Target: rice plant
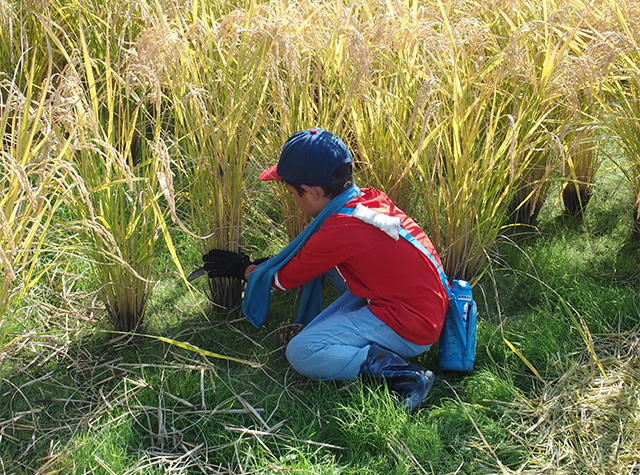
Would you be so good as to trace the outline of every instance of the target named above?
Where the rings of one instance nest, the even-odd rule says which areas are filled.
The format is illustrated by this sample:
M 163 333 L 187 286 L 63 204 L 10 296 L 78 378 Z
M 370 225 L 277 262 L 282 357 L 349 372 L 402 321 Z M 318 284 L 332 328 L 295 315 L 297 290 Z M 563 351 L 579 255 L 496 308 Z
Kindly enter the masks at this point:
M 598 130 L 595 126 L 584 125 L 568 135 L 567 139 L 566 162 L 566 170 L 564 175 L 567 179 L 563 186 L 562 197 L 566 213 L 571 216 L 578 216 L 583 214 L 591 196 L 594 179 L 600 163 Z
M 42 84 L 46 81 L 50 81 L 52 74 L 60 71 L 59 63 L 61 59 L 54 45 L 49 42 L 46 33 L 49 6 L 48 2 L 14 2 L 2 1 L 0 5 L 0 26 L 2 33 L 0 37 L 0 71 L 9 74 L 22 70 L 27 73 L 22 67 L 24 60 L 23 56 L 28 53 L 30 65 L 28 69 L 32 71 L 29 75 L 36 84 Z M 15 79 L 24 87 L 26 77 L 16 77 Z
M 461 19 L 454 25 L 441 3 L 443 32 L 437 40 L 442 47 L 429 52 L 429 63 L 435 80 L 430 101 L 436 105 L 428 125 L 437 132 L 430 145 L 421 156 L 416 166 L 419 173 L 414 173 L 415 187 L 424 193 L 423 207 L 432 227 L 431 238 L 444 259 L 446 274 L 454 277 L 470 279 L 477 276 L 485 257 L 485 248 L 493 242 L 503 223 L 512 189 L 509 183 L 512 171 L 516 126 L 505 127 L 504 123 L 513 98 L 502 93 L 499 87 L 508 65 L 508 57 L 487 54 L 484 49 L 492 46 L 483 42 L 461 42 L 461 35 L 475 34 L 482 39 L 481 27 L 471 19 Z
M 640 82 L 638 78 L 638 72 L 634 72 L 629 78 L 612 84 L 623 99 L 611 105 L 615 113 L 612 119 L 612 127 L 624 152 L 626 162 L 619 165 L 625 172 L 628 179 L 632 184 L 635 194 L 632 207 L 635 233 L 640 234 L 640 190 L 640 163 L 638 159 L 640 151 L 640 144 L 638 140 L 640 132 Z
M 632 208 L 633 212 L 633 229 L 636 234 L 640 236 L 640 61 L 640 25 L 632 21 L 640 11 L 637 4 L 622 2 L 624 4 L 615 10 L 616 16 L 616 29 L 605 36 L 600 36 L 606 43 L 619 54 L 608 80 L 599 97 L 607 113 L 608 119 L 605 123 L 616 138 L 624 154 L 624 163 L 619 164 L 632 186 L 634 196 Z
M 250 31 L 243 31 L 252 19 L 248 12 L 246 17 L 230 18 L 224 27 L 218 25 L 216 17 L 201 16 L 203 33 L 200 39 L 184 49 L 184 67 L 172 83 L 174 134 L 176 145 L 175 157 L 180 173 L 176 198 L 185 212 L 184 225 L 197 240 L 203 254 L 214 247 L 236 251 L 242 249 L 243 207 L 249 192 L 245 187 L 247 180 L 246 169 L 256 148 L 256 139 L 265 123 L 264 65 L 262 58 L 269 46 L 269 37 L 253 37 Z M 242 282 L 218 278 L 209 280 L 211 301 L 232 309 L 240 303 Z M 179 39 L 186 32 L 177 32 Z
M 399 61 L 396 65 L 390 57 L 384 73 L 368 80 L 366 86 L 352 106 L 353 130 L 357 153 L 356 158 L 363 183 L 385 191 L 400 208 L 410 211 L 413 185 L 410 178 L 414 171 L 414 166 L 420 154 L 429 144 L 439 126 L 429 129 L 429 102 L 434 80 L 426 73 L 414 75 L 409 66 Z
M 5 351 L 12 318 L 27 292 L 39 282 L 48 267 L 39 262 L 39 256 L 47 251 L 47 241 L 54 216 L 62 201 L 61 176 L 59 165 L 67 153 L 69 142 L 55 133 L 48 95 L 49 83 L 36 84 L 34 78 L 38 69 L 38 63 L 30 61 L 31 55 L 24 53 L 13 78 L 0 73 L 0 128 L 3 132 L 2 145 L 0 152 L 0 355 Z M 15 77 L 23 73 L 26 79 L 26 87 L 22 91 L 17 85 L 23 81 Z M 54 265 L 56 259 L 50 259 L 50 265 Z
M 606 73 L 611 67 L 617 55 L 612 54 L 612 48 L 604 42 L 591 30 L 576 38 L 568 64 L 568 72 L 566 76 L 565 89 L 568 125 L 564 138 L 562 172 L 564 179 L 562 187 L 562 198 L 566 213 L 571 216 L 582 216 L 593 192 L 593 184 L 602 159 L 601 147 L 603 111 L 597 98 L 606 81 Z M 582 20 L 589 21 L 586 11 Z
M 518 138 L 519 152 L 513 159 L 525 168 L 517 179 L 516 193 L 510 205 L 509 213 L 512 222 L 535 226 L 542 205 L 549 194 L 550 186 L 557 177 L 561 167 L 563 154 L 563 144 L 573 122 L 574 110 L 567 103 L 566 83 L 571 72 L 568 68 L 568 58 L 579 32 L 577 26 L 553 23 L 553 19 L 557 12 L 553 10 L 553 2 L 545 1 L 540 16 L 529 18 L 527 9 L 515 11 L 515 18 L 511 19 L 513 39 L 509 47 L 510 52 L 518 61 L 515 69 L 504 85 L 518 98 L 511 113 L 521 121 L 521 133 Z
M 70 208 L 76 217 L 72 227 L 80 233 L 79 247 L 84 250 L 91 264 L 100 297 L 115 329 L 119 331 L 134 331 L 140 328 L 152 288 L 152 268 L 155 242 L 158 236 L 159 222 L 155 181 L 160 166 L 149 145 L 148 132 L 158 135 L 158 125 L 161 121 L 157 91 L 153 83 L 140 75 L 134 64 L 127 61 L 128 57 L 111 48 L 116 32 L 110 30 L 107 21 L 105 49 L 91 50 L 81 16 L 78 27 L 81 53 L 76 57 L 69 55 L 69 64 L 60 76 L 56 91 L 56 98 L 60 114 L 67 119 L 60 122 L 61 131 L 74 137 L 73 156 L 66 165 L 69 173 Z M 64 38 L 56 38 L 63 45 Z

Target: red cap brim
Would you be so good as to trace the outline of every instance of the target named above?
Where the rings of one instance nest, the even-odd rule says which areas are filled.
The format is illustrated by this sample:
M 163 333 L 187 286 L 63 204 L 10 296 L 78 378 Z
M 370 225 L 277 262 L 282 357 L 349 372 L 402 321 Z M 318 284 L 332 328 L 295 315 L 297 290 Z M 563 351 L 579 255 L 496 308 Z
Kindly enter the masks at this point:
M 264 181 L 277 180 L 281 180 L 282 178 L 277 172 L 277 165 L 275 165 L 262 172 L 259 176 L 259 180 Z

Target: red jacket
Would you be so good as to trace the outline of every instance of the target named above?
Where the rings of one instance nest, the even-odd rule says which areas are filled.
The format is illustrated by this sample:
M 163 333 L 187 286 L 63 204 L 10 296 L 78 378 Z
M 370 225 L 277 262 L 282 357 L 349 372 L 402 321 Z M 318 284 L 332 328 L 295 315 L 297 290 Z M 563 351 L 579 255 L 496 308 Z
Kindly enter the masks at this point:
M 397 241 L 377 228 L 356 218 L 342 214 L 332 214 L 308 240 L 297 254 L 275 274 L 273 287 L 282 290 L 296 288 L 335 266 L 353 295 L 367 299 L 372 313 L 403 337 L 416 344 L 425 345 L 433 344 L 440 335 L 448 305 L 448 298 L 435 265 L 416 247 L 401 237 Z M 414 221 L 392 203 L 383 192 L 371 188 L 362 190 L 362 194 L 348 202 L 345 207 L 354 207 L 359 203 L 382 214 L 401 218 L 401 225 L 412 235 L 442 264 L 430 240 Z

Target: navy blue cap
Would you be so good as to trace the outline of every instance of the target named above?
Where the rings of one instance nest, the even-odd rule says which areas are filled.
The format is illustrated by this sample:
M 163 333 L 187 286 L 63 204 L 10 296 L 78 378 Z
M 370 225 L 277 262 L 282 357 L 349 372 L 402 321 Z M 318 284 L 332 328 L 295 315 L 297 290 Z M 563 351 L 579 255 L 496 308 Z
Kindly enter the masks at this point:
M 264 171 L 259 175 L 259 179 L 263 181 L 284 179 L 295 183 L 316 186 L 329 186 L 343 180 L 335 180 L 332 175 L 339 166 L 352 163 L 352 155 L 342 140 L 333 134 L 320 128 L 313 128 L 293 133 L 285 143 L 279 158 L 278 164 Z

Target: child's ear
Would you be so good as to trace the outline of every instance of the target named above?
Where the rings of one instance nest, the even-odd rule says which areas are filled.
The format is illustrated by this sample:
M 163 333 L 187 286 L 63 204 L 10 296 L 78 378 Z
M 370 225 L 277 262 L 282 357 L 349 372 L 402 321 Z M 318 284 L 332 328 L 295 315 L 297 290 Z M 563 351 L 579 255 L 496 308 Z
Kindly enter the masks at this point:
M 312 195 L 314 200 L 320 199 L 321 195 L 319 191 L 322 188 L 318 187 L 312 186 L 302 184 L 301 186 L 304 190 Z

